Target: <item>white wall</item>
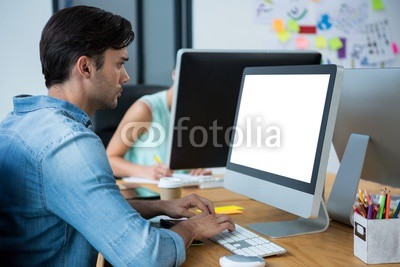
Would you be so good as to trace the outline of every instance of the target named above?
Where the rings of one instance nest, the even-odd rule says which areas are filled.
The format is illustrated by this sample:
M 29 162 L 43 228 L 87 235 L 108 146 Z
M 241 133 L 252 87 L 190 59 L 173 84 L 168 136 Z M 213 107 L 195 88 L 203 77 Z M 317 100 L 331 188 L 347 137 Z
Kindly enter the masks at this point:
M 39 43 L 41 32 L 45 24 L 52 14 L 52 0 L 36 0 L 32 1 L 22 0 L 2 0 L 0 3 L 0 30 L 1 34 L 0 53 L 0 122 L 12 109 L 12 97 L 19 94 L 47 94 L 47 90 L 44 83 L 44 78 L 41 72 L 41 67 L 39 55 Z

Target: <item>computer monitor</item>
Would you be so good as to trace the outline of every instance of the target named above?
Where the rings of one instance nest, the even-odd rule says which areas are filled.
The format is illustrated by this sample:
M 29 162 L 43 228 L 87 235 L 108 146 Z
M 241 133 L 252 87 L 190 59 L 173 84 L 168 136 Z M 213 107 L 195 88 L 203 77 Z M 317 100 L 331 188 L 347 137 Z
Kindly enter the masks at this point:
M 294 220 L 271 222 L 258 222 L 247 225 L 252 229 L 265 235 L 276 238 L 324 231 L 330 224 L 322 196 L 335 121 L 339 100 L 343 69 L 335 65 L 312 65 L 310 66 L 287 66 L 246 68 L 244 72 L 235 119 L 235 130 L 228 158 L 224 186 L 228 189 L 301 217 Z
M 328 211 L 332 219 L 348 224 L 353 224 L 352 216 L 354 203 L 360 178 L 391 186 L 400 187 L 400 126 L 399 122 L 400 106 L 400 68 L 389 68 L 381 69 L 364 68 L 360 69 L 345 69 L 342 91 L 333 139 L 333 144 L 341 162 L 328 202 Z
M 171 122 L 169 131 L 167 157 L 166 164 L 172 169 L 206 168 L 217 167 L 225 167 L 231 139 L 231 129 L 233 125 L 242 74 L 245 67 L 260 66 L 295 65 L 317 64 L 321 63 L 321 54 L 313 51 L 263 51 L 187 49 L 180 49 L 177 54 L 174 96 L 171 111 Z

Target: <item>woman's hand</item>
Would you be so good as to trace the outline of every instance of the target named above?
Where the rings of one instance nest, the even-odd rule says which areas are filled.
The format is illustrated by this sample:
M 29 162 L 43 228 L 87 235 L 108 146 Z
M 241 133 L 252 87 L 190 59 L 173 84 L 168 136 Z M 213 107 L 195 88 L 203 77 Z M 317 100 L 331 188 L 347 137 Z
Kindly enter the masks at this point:
M 172 176 L 172 171 L 165 165 L 161 163 L 157 163 L 157 164 L 150 166 L 143 166 L 143 176 L 154 180 L 158 180 L 163 177 L 168 177 Z
M 198 168 L 196 169 L 191 169 L 190 171 L 190 175 L 211 175 L 211 171 L 203 168 Z

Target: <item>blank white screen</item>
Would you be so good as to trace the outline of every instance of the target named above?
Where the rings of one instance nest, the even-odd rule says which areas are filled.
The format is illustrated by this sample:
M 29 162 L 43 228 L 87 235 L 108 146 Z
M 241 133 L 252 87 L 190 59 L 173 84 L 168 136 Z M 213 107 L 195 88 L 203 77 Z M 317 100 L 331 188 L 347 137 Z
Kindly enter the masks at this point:
M 329 74 L 287 74 L 283 75 L 246 75 L 243 86 L 236 126 L 237 126 L 234 143 L 231 153 L 230 161 L 233 163 L 305 182 L 310 183 L 314 163 L 329 80 Z M 265 143 L 267 129 L 272 126 L 280 128 L 280 147 L 267 147 Z M 240 136 L 237 131 L 243 132 L 243 140 L 239 142 Z M 248 125 L 251 120 L 251 126 Z

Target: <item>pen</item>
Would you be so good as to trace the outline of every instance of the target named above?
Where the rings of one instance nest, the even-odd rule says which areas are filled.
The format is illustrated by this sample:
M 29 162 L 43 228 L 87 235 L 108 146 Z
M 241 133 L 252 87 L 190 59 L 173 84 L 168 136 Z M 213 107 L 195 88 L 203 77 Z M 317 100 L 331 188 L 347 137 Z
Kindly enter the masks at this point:
M 154 159 L 155 159 L 157 163 L 162 163 L 161 159 L 156 155 L 154 155 Z

